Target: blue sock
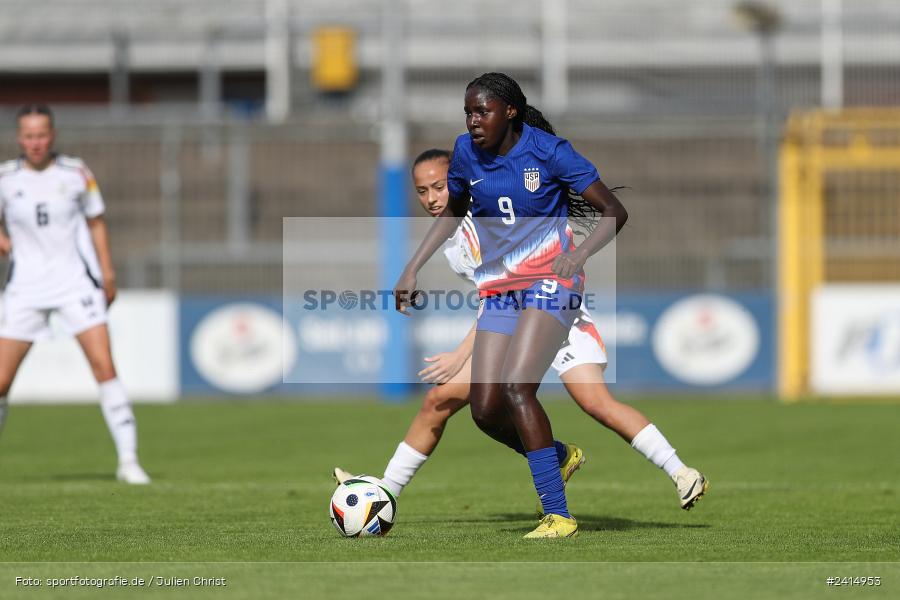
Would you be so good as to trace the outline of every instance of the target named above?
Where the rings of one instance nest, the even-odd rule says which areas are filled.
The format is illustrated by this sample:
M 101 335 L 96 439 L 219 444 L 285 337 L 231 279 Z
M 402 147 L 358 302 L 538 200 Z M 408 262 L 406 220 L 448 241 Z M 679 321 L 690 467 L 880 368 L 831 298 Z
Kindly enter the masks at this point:
M 568 511 L 563 482 L 559 469 L 559 462 L 557 458 L 557 452 L 554 446 L 533 451 L 526 454 L 533 478 L 535 487 L 542 504 L 545 515 L 550 514 L 556 514 L 568 518 L 572 518 Z
M 560 468 L 568 455 L 568 450 L 565 444 L 557 440 L 554 440 L 554 447 L 559 466 Z M 509 447 L 523 456 L 526 456 L 526 452 L 520 441 L 517 445 Z
M 559 465 L 561 467 L 565 460 L 567 456 L 568 452 L 566 445 L 558 440 L 554 440 L 554 445 Z

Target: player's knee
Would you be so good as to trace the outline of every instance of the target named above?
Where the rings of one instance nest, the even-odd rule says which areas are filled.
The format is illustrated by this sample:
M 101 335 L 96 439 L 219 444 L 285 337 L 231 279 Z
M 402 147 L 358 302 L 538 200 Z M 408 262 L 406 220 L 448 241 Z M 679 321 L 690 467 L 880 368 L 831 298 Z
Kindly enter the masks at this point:
M 528 401 L 529 391 L 529 386 L 525 384 L 506 382 L 500 387 L 504 402 L 509 407 L 513 407 L 520 406 Z
M 580 402 L 578 403 L 581 409 L 587 414 L 602 424 L 607 425 L 610 419 L 611 408 L 607 402 L 597 399 L 591 399 L 591 402 Z
M 498 387 L 493 385 L 488 386 L 480 385 L 473 385 L 470 390 L 469 400 L 472 417 L 478 427 L 484 431 L 489 432 L 496 429 L 496 425 L 498 412 L 504 410 L 501 393 Z
M 443 400 L 442 396 L 443 396 L 440 386 L 433 386 L 428 391 L 425 396 L 422 406 L 422 412 L 437 412 Z
M 479 404 L 471 403 L 471 413 L 474 423 L 483 431 L 489 433 L 496 429 L 496 420 L 492 411 L 488 410 L 486 406 Z
M 427 392 L 420 410 L 421 415 L 428 418 L 433 421 L 438 420 L 444 420 L 448 417 L 450 412 L 446 405 L 449 399 L 446 398 L 440 386 L 434 386 Z

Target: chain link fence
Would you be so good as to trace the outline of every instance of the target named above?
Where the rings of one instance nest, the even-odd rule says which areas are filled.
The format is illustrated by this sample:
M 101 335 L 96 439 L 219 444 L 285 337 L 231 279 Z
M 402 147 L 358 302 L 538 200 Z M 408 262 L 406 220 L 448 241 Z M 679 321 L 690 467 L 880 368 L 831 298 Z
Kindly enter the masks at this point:
M 122 285 L 129 287 L 165 287 L 194 292 L 273 292 L 280 290 L 282 218 L 294 216 L 376 217 L 379 149 L 370 128 L 358 126 L 269 126 L 237 123 L 232 125 L 143 128 L 118 127 L 88 128 L 62 124 L 57 145 L 60 151 L 82 157 L 94 172 L 106 200 L 113 252 Z M 632 216 L 619 241 L 619 285 L 629 288 L 757 288 L 766 285 L 765 209 L 758 202 L 760 178 L 752 123 L 693 122 L 674 130 L 672 121 L 606 125 L 563 120 L 556 125 L 599 169 L 607 184 L 628 186 L 619 194 Z M 410 157 L 429 147 L 450 148 L 457 131 L 450 128 L 413 131 L 409 145 Z M 14 157 L 13 131 L 5 130 L 0 152 Z M 410 184 L 408 215 L 420 215 Z

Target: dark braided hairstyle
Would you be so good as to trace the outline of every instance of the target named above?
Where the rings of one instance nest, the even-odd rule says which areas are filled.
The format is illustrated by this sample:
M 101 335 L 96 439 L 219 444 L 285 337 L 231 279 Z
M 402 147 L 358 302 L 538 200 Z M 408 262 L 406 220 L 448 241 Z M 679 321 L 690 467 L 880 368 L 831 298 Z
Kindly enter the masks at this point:
M 515 131 L 521 131 L 523 122 L 526 116 L 528 106 L 526 97 L 517 82 L 507 74 L 496 72 L 485 73 L 471 81 L 466 87 L 466 91 L 474 87 L 486 91 L 490 97 L 498 99 L 515 108 L 517 113 L 513 121 Z
M 512 120 L 515 131 L 521 131 L 523 123 L 556 136 L 555 129 L 539 110 L 531 105 L 527 104 L 527 99 L 516 81 L 504 73 L 492 72 L 481 75 L 468 84 L 466 90 L 475 87 L 486 91 L 489 95 L 497 98 L 516 108 L 517 116 Z M 574 225 L 573 230 L 577 233 L 585 237 L 596 227 L 598 220 L 602 215 L 597 209 L 578 194 L 569 188 L 568 193 L 568 219 Z M 609 189 L 612 193 L 626 186 L 620 186 Z

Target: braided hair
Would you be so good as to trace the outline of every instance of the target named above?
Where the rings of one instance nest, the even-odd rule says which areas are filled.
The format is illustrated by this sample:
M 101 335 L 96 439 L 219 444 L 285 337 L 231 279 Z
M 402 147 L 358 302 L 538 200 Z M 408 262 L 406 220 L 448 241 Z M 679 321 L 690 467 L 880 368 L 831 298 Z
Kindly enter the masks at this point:
M 513 120 L 513 126 L 516 131 L 521 131 L 523 123 L 556 136 L 556 132 L 553 126 L 538 109 L 527 103 L 527 99 L 516 81 L 504 73 L 492 72 L 481 75 L 468 84 L 466 90 L 474 87 L 486 91 L 489 95 L 501 100 L 516 108 L 517 115 Z M 569 188 L 568 193 L 568 216 L 575 232 L 585 237 L 596 227 L 598 220 L 603 214 L 579 195 Z M 619 186 L 609 190 L 614 192 L 626 186 Z
M 517 132 L 522 130 L 522 124 L 526 116 L 528 106 L 526 97 L 517 82 L 507 74 L 496 72 L 489 72 L 481 75 L 470 82 L 466 88 L 467 93 L 471 88 L 477 88 L 487 92 L 489 97 L 498 99 L 515 108 L 517 113 L 513 120 L 513 127 Z

